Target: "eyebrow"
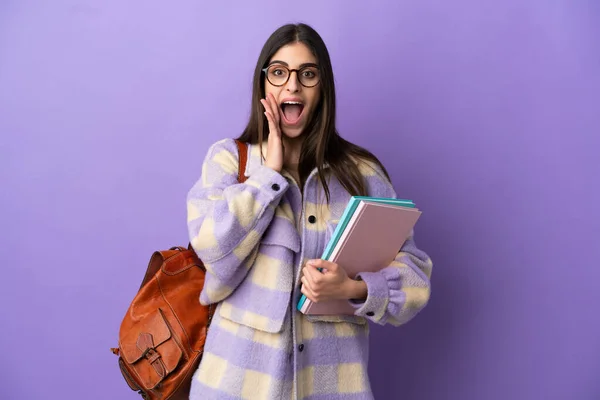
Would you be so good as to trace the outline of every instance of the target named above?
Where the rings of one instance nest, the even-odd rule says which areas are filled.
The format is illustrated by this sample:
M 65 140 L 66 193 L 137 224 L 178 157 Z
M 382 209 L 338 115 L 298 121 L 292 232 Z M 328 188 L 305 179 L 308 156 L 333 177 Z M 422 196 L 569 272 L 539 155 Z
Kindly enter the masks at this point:
M 267 65 L 270 66 L 274 64 L 281 64 L 287 67 L 289 67 L 289 64 L 283 61 L 279 60 L 274 60 Z M 318 68 L 318 64 L 314 63 L 304 63 L 299 66 L 299 69 L 301 69 L 305 67 L 313 67 Z

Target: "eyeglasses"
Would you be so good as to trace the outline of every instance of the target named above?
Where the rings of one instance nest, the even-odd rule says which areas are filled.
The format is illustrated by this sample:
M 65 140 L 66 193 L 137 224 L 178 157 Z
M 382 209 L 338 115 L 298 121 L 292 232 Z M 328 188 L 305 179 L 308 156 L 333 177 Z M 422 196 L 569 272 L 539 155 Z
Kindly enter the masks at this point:
M 265 74 L 268 81 L 274 86 L 284 86 L 288 81 L 292 72 L 296 72 L 299 81 L 301 85 L 308 88 L 316 86 L 320 80 L 319 68 L 315 66 L 306 66 L 299 69 L 291 69 L 279 64 L 274 64 L 262 70 Z

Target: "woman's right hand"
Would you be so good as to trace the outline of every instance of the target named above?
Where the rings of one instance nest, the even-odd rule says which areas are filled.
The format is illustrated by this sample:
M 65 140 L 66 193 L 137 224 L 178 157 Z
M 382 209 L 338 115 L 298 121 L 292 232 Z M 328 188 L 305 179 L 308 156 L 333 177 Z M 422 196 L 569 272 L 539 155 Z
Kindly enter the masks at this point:
M 261 99 L 261 103 L 264 107 L 266 111 L 264 113 L 267 117 L 269 128 L 268 142 L 266 160 L 266 166 L 280 173 L 283 167 L 284 154 L 284 150 L 280 125 L 280 118 L 279 107 L 273 95 L 269 94 L 265 99 Z

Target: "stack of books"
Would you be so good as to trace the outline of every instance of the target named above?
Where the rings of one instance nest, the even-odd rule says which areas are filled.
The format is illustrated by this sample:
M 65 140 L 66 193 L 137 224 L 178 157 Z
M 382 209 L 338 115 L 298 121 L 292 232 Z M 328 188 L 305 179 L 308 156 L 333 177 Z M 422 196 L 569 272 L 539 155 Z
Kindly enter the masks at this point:
M 404 244 L 422 213 L 411 200 L 387 198 L 379 198 L 359 196 L 353 196 L 348 204 L 332 237 L 322 255 L 322 259 L 338 264 L 345 270 L 349 277 L 353 279 L 361 272 L 375 272 L 389 266 L 393 261 Z M 343 314 L 350 315 L 354 314 L 355 309 L 348 300 L 336 300 L 314 303 L 303 295 L 297 304 L 297 309 L 304 314 L 317 315 L 336 315 Z

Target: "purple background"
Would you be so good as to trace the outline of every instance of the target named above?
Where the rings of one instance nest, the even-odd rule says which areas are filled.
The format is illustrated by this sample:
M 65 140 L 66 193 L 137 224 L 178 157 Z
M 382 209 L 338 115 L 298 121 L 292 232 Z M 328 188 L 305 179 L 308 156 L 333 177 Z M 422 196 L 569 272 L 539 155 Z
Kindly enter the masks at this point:
M 186 193 L 198 176 L 207 145 L 221 138 L 238 136 L 248 116 L 252 70 L 262 44 L 274 29 L 288 21 L 308 21 L 322 34 L 331 52 L 338 89 L 339 127 L 344 136 L 374 151 L 388 167 L 400 196 L 413 198 L 425 212 L 418 229 L 418 242 L 434 258 L 433 293 L 428 308 L 403 329 L 373 327 L 371 377 L 377 399 L 477 400 L 512 399 L 600 399 L 600 244 L 600 142 L 600 4 L 596 1 L 493 1 L 471 0 L 439 1 L 349 1 L 251 2 L 60 0 L 51 1 L 3 0 L 0 5 L 0 168 L 2 191 L 0 214 L 2 261 L 0 399 L 136 399 L 121 377 L 109 348 L 116 345 L 119 323 L 140 282 L 152 251 L 186 243 Z

